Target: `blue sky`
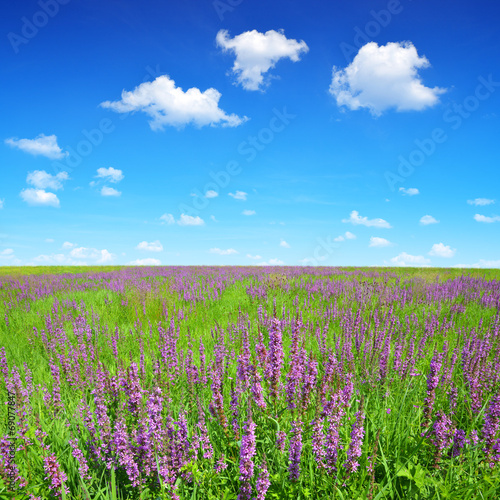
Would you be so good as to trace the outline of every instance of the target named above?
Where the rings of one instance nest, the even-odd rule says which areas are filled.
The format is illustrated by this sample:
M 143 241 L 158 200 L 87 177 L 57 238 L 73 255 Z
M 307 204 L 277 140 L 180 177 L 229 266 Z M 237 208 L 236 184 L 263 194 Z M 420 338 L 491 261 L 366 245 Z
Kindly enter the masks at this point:
M 49 264 L 164 264 L 408 265 L 500 267 L 500 152 L 498 146 L 500 89 L 499 42 L 500 7 L 490 1 L 413 1 L 409 0 L 334 2 L 236 0 L 167 2 L 153 1 L 40 0 L 10 3 L 0 21 L 3 116 L 0 122 L 0 265 Z

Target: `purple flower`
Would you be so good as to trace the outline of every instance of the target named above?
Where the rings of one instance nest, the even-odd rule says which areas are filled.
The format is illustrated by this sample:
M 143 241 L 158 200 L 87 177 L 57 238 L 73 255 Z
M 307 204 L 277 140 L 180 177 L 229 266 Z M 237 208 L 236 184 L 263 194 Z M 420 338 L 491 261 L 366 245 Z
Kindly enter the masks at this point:
M 292 422 L 292 425 L 289 452 L 289 477 L 291 481 L 297 481 L 300 476 L 300 468 L 302 448 L 302 423 L 300 420 Z
M 356 414 L 356 421 L 353 425 L 351 436 L 351 442 L 348 449 L 347 456 L 347 461 L 345 465 L 348 474 L 354 472 L 358 469 L 359 465 L 358 459 L 361 457 L 362 453 L 361 447 L 363 442 L 364 432 L 363 422 L 365 417 L 362 404 L 360 410 Z
M 276 447 L 282 452 L 283 452 L 285 447 L 286 433 L 283 431 L 279 431 L 277 434 L 276 443 Z
M 256 453 L 256 440 L 255 431 L 256 425 L 252 419 L 251 411 L 250 410 L 248 419 L 244 426 L 244 434 L 242 440 L 240 451 L 240 462 L 239 466 L 240 474 L 240 492 L 238 496 L 238 500 L 250 500 L 252 490 L 251 483 L 254 472 L 254 467 L 253 458 Z
M 69 494 L 69 490 L 63 483 L 68 480 L 66 474 L 62 471 L 60 466 L 55 455 L 53 453 L 48 456 L 43 458 L 45 474 L 46 472 L 47 476 L 43 479 L 50 480 L 49 488 L 51 489 L 53 493 L 56 497 L 60 498 L 62 494 L 62 488 L 64 488 L 65 495 Z
M 253 500 L 265 500 L 266 494 L 268 489 L 270 485 L 269 474 L 267 467 L 267 463 L 265 457 L 260 467 L 260 472 L 257 479 L 256 483 L 256 487 L 257 495 Z

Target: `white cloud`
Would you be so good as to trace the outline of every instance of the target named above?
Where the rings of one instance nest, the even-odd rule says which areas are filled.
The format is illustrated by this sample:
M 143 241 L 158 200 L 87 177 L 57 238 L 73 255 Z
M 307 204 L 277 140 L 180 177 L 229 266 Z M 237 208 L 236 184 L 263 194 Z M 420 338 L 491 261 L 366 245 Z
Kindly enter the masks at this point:
M 105 249 L 100 250 L 93 248 L 82 247 L 78 247 L 72 249 L 69 255 L 76 259 L 90 259 L 95 260 L 96 263 L 104 263 L 111 262 L 115 256 Z
M 423 85 L 417 70 L 428 68 L 430 64 L 425 56 L 420 57 L 412 42 L 392 43 L 379 47 L 377 43 L 371 42 L 361 47 L 351 64 L 342 70 L 334 65 L 330 92 L 336 99 L 338 106 L 345 106 L 350 109 L 368 108 L 373 115 L 378 116 L 387 109 L 394 108 L 399 111 L 421 110 L 435 105 L 439 100 L 439 95 L 447 90 L 438 87 L 430 88 Z
M 370 237 L 369 247 L 384 247 L 391 246 L 392 244 L 389 240 L 379 237 Z
M 316 260 L 313 258 L 303 258 L 305 259 L 300 259 L 299 262 L 304 265 L 308 265 L 311 264 L 311 265 L 316 263 Z
M 416 188 L 409 188 L 407 189 L 403 187 L 400 187 L 399 190 L 402 194 L 410 196 L 412 196 L 420 194 L 419 190 Z
M 152 266 L 161 265 L 161 261 L 159 259 L 151 258 L 147 258 L 143 259 L 139 259 L 129 262 L 128 265 L 141 266 Z
M 467 203 L 471 205 L 479 206 L 483 206 L 496 203 L 494 202 L 496 201 L 492 199 L 482 198 L 477 198 L 473 200 L 467 200 Z
M 169 214 L 165 213 L 160 217 L 160 221 L 161 220 L 168 225 L 171 225 L 175 223 L 175 220 L 172 214 Z
M 283 239 L 281 239 L 280 244 L 280 246 L 286 248 L 290 248 L 290 245 Z
M 269 84 L 270 78 L 264 78 L 265 74 L 274 67 L 280 59 L 287 58 L 294 62 L 299 61 L 302 54 L 307 53 L 309 49 L 305 42 L 286 38 L 283 31 L 270 30 L 265 33 L 261 33 L 255 30 L 245 32 L 231 38 L 226 30 L 221 30 L 217 33 L 216 40 L 217 45 L 227 52 L 233 52 L 236 57 L 232 70 L 236 77 L 237 82 L 246 90 L 261 90 Z
M 434 244 L 429 252 L 429 255 L 447 258 L 450 258 L 454 256 L 456 252 L 456 249 L 453 249 L 449 246 L 444 245 L 443 243 L 438 243 L 440 244 Z
M 101 168 L 97 169 L 97 173 L 96 178 L 103 178 L 112 183 L 117 183 L 121 181 L 124 177 L 122 170 L 116 169 L 112 167 L 107 168 Z
M 51 175 L 45 171 L 36 170 L 32 172 L 29 172 L 26 179 L 27 183 L 33 186 L 38 189 L 45 189 L 58 190 L 63 188 L 63 181 L 68 180 L 69 178 L 68 173 L 63 171 L 55 175 Z
M 234 199 L 246 201 L 247 199 L 247 193 L 242 191 L 237 191 L 234 193 L 228 193 L 228 195 L 234 198 Z
M 103 186 L 101 190 L 101 195 L 104 196 L 110 196 L 117 197 L 121 196 L 122 193 L 119 191 L 113 188 L 107 186 Z
M 208 198 L 214 198 L 219 196 L 218 192 L 214 190 L 208 190 L 207 192 L 206 190 L 205 197 Z
M 211 215 L 210 218 L 212 221 L 217 222 L 218 222 L 218 221 L 214 215 Z
M 54 243 L 55 240 L 51 238 L 46 238 L 44 241 L 47 243 Z
M 65 249 L 70 249 L 76 247 L 76 244 L 67 241 L 63 243 L 62 248 Z
M 347 230 L 344 234 L 345 238 L 348 239 L 356 239 L 356 235 L 355 235 L 352 233 L 348 231 Z
M 224 250 L 219 248 L 213 248 L 208 251 L 211 253 L 221 255 L 230 255 L 237 254 L 240 253 L 236 250 L 231 248 L 229 249 Z
M 0 252 L 0 255 L 4 256 L 11 255 L 14 253 L 14 250 L 10 248 L 6 248 Z
M 63 254 L 59 254 L 43 255 L 43 254 L 31 259 L 36 263 L 54 264 L 77 265 L 88 265 L 84 262 L 80 261 L 75 261 L 69 258 Z
M 177 222 L 178 225 L 183 226 L 201 226 L 205 224 L 204 220 L 202 219 L 198 216 L 190 216 L 185 214 L 181 214 L 180 218 Z
M 337 242 L 341 242 L 345 240 L 345 237 L 341 235 L 338 235 L 340 236 L 334 238 L 334 241 Z
M 500 222 L 500 216 L 495 216 L 491 217 L 478 214 L 476 214 L 475 213 L 474 218 L 477 222 L 492 223 L 496 222 Z
M 63 152 L 57 143 L 57 139 L 56 135 L 45 136 L 43 133 L 32 139 L 24 139 L 10 138 L 5 140 L 5 143 L 11 146 L 19 149 L 25 152 L 36 156 L 41 155 L 54 160 L 61 159 L 67 156 L 69 152 Z
M 254 260 L 259 260 L 263 258 L 259 255 L 255 255 L 247 254 L 246 257 Z
M 401 266 L 413 266 L 417 267 L 426 266 L 430 263 L 430 259 L 428 259 L 423 256 L 416 256 L 408 254 L 405 252 L 401 252 L 398 256 L 391 258 L 391 262 L 396 265 Z
M 264 266 L 277 266 L 286 264 L 282 261 L 276 258 L 273 258 L 268 260 L 270 261 L 266 262 L 259 263 L 259 265 Z
M 152 130 L 162 130 L 166 125 L 180 128 L 190 123 L 198 127 L 209 125 L 237 126 L 246 121 L 246 117 L 240 118 L 235 114 L 227 115 L 218 105 L 221 95 L 216 89 L 210 88 L 202 92 L 196 87 L 191 88 L 184 92 L 181 87 L 176 87 L 175 82 L 166 75 L 161 75 L 151 82 L 145 82 L 136 87 L 133 91 L 122 91 L 121 99 L 113 102 L 107 101 L 101 103 L 101 107 L 108 108 L 119 113 L 138 111 L 144 112 L 151 118 L 149 123 Z
M 145 241 L 139 243 L 136 248 L 140 250 L 155 252 L 159 252 L 163 251 L 163 247 L 159 240 L 155 240 L 155 241 L 149 243 Z
M 365 217 L 360 216 L 358 211 L 352 211 L 350 215 L 349 219 L 343 219 L 342 222 L 345 223 L 351 223 L 355 225 L 363 225 L 368 227 L 389 228 L 393 227 L 385 220 L 379 218 L 375 219 L 369 219 Z
M 20 195 L 23 200 L 27 203 L 32 206 L 46 206 L 59 207 L 60 203 L 58 197 L 53 193 L 46 192 L 45 190 L 39 189 L 28 188 L 21 191 Z
M 0 209 L 3 209 L 4 207 L 4 200 L 2 199 L 0 199 Z
M 256 215 L 256 211 L 255 210 L 251 210 L 245 209 L 247 210 L 243 210 L 242 214 L 246 216 Z
M 434 217 L 430 215 L 426 215 L 420 218 L 420 224 L 425 225 L 436 224 L 440 222 L 434 218 Z

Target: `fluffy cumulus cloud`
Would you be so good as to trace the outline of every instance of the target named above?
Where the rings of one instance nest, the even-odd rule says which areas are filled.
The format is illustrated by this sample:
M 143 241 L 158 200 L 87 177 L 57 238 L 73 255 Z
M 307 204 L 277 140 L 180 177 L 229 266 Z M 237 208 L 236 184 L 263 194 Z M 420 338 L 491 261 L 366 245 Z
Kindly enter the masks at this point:
M 426 266 L 430 263 L 430 259 L 420 255 L 416 256 L 415 255 L 411 255 L 405 252 L 401 252 L 398 256 L 391 258 L 391 263 L 398 266 L 408 266 L 419 267 Z
M 436 224 L 440 222 L 432 216 L 430 215 L 424 215 L 426 216 L 422 216 L 420 220 L 420 224 L 425 225 Z
M 204 220 L 201 217 L 197 216 L 191 216 L 184 214 L 182 214 L 177 222 L 178 225 L 183 226 L 201 226 L 205 224 Z
M 68 241 L 65 241 L 62 246 L 63 249 L 71 249 L 77 246 L 75 243 L 72 243 Z
M 262 90 L 269 84 L 271 76 L 266 78 L 267 72 L 274 67 L 280 59 L 289 59 L 294 62 L 299 61 L 301 56 L 310 50 L 305 42 L 292 39 L 287 39 L 282 30 L 278 31 L 272 30 L 262 33 L 255 30 L 245 32 L 232 38 L 226 30 L 220 30 L 216 37 L 216 44 L 227 52 L 231 52 L 236 56 L 232 69 L 238 83 L 246 90 Z
M 156 240 L 157 241 L 150 242 L 144 241 L 139 243 L 136 248 L 140 250 L 148 251 L 153 252 L 159 252 L 163 251 L 163 247 L 160 241 Z
M 69 255 L 75 259 L 89 259 L 94 261 L 99 264 L 104 264 L 113 261 L 115 256 L 105 249 L 99 250 L 94 248 L 80 247 L 76 247 L 71 250 Z
M 27 188 L 21 191 L 20 194 L 21 198 L 30 206 L 49 206 L 58 208 L 60 205 L 59 199 L 56 194 L 48 192 L 42 189 Z
M 143 259 L 139 259 L 129 262 L 128 265 L 139 266 L 154 266 L 161 265 L 161 261 L 159 259 L 151 258 L 147 258 Z
M 491 223 L 500 222 L 500 216 L 488 216 L 477 214 L 474 215 L 474 220 L 478 221 L 476 222 Z
M 392 43 L 380 47 L 375 41 L 362 46 L 350 65 L 343 69 L 334 67 L 330 91 L 339 106 L 344 106 L 352 110 L 367 108 L 373 115 L 377 116 L 389 109 L 394 108 L 398 111 L 422 110 L 435 105 L 439 100 L 439 95 L 446 91 L 437 87 L 431 88 L 424 86 L 417 71 L 431 66 L 426 56 L 419 56 L 412 42 Z
M 286 248 L 290 248 L 290 245 L 283 239 L 281 239 L 280 244 L 281 247 Z
M 43 189 L 58 190 L 63 189 L 63 182 L 69 179 L 68 173 L 63 171 L 55 175 L 52 175 L 42 170 L 37 170 L 28 173 L 26 181 L 30 185 L 34 186 L 35 188 L 45 190 Z
M 122 170 L 116 169 L 112 167 L 106 168 L 100 167 L 102 168 L 97 169 L 97 173 L 96 177 L 104 179 L 112 183 L 117 183 L 121 181 L 124 177 Z
M 240 253 L 236 250 L 232 248 L 227 249 L 213 248 L 208 251 L 211 253 L 219 255 L 230 255 L 237 254 Z
M 228 114 L 218 106 L 221 95 L 216 89 L 210 88 L 202 92 L 196 87 L 190 88 L 184 92 L 181 87 L 177 87 L 174 81 L 166 75 L 161 75 L 151 82 L 145 82 L 136 87 L 133 91 L 122 91 L 121 99 L 117 101 L 106 101 L 100 104 L 103 107 L 119 113 L 125 113 L 139 111 L 144 113 L 150 117 L 149 126 L 154 130 L 162 130 L 166 125 L 181 128 L 188 124 L 192 124 L 198 127 L 209 125 L 214 126 L 218 125 L 234 127 L 246 121 L 246 117 L 241 118 L 235 114 Z
M 434 244 L 429 252 L 429 255 L 435 256 L 439 257 L 450 258 L 454 256 L 456 252 L 456 249 L 453 249 L 449 246 L 445 245 L 442 243 L 437 243 L 439 244 Z
M 387 247 L 392 245 L 392 243 L 388 240 L 384 238 L 378 237 L 370 237 L 369 247 Z
M 166 224 L 169 225 L 175 224 L 175 220 L 173 215 L 165 213 L 160 218 L 161 221 Z
M 11 146 L 19 149 L 25 152 L 36 156 L 41 155 L 54 160 L 61 159 L 67 156 L 69 152 L 63 152 L 57 143 L 57 139 L 56 135 L 51 135 L 47 136 L 42 133 L 33 139 L 25 139 L 9 138 L 5 140 L 5 143 Z
M 412 196 L 420 194 L 419 190 L 416 188 L 409 188 L 407 189 L 403 187 L 401 187 L 400 186 L 399 191 L 404 195 Z
M 285 263 L 279 259 L 276 258 L 272 258 L 265 262 L 259 263 L 259 265 L 264 266 L 277 266 L 284 265 Z
M 369 219 L 363 216 L 360 216 L 358 211 L 352 211 L 350 215 L 349 219 L 343 219 L 342 222 L 345 223 L 350 223 L 354 225 L 363 225 L 369 227 L 388 228 L 392 227 L 388 222 L 380 218 L 374 219 Z
M 238 190 L 234 193 L 228 193 L 228 195 L 237 200 L 247 201 L 247 193 L 242 191 L 238 191 Z
M 348 231 L 347 231 L 342 235 L 340 235 L 334 238 L 334 241 L 337 242 L 341 242 L 346 240 L 351 240 L 356 239 L 356 235 Z
M 101 190 L 101 194 L 102 196 L 113 197 L 117 197 L 121 196 L 122 193 L 114 188 L 106 186 L 103 186 Z
M 480 206 L 484 206 L 492 204 L 494 204 L 496 200 L 484 198 L 477 198 L 472 200 L 467 200 L 467 203 L 471 205 Z
M 219 195 L 217 191 L 213 190 L 208 190 L 207 192 L 206 190 L 205 197 L 208 198 L 214 198 L 218 196 Z
M 251 216 L 256 214 L 256 211 L 254 210 L 245 209 L 247 210 L 243 210 L 242 214 L 246 216 Z

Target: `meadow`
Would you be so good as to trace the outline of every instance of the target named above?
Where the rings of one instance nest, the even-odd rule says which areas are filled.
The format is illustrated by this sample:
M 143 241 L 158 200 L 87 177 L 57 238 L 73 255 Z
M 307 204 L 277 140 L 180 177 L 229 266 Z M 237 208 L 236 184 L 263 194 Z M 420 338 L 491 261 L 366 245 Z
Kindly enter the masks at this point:
M 0 268 L 0 399 L 2 403 L 0 453 L 0 498 L 24 499 L 290 499 L 500 499 L 500 270 L 291 267 L 47 267 L 43 268 Z

